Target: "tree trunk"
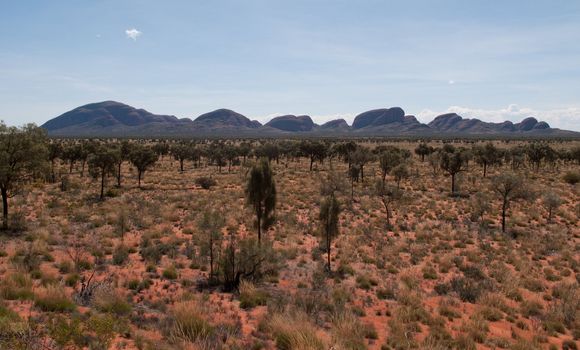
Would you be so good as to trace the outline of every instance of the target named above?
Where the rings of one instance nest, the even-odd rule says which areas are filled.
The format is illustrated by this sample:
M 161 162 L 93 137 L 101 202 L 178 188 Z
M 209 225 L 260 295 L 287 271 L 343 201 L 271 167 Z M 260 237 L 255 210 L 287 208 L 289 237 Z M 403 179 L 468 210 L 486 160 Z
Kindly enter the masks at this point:
M 361 182 L 365 183 L 364 182 L 364 165 L 361 164 L 360 167 L 360 174 Z
M 141 188 L 141 181 L 142 175 L 142 171 L 138 170 L 138 187 Z
M 4 230 L 8 229 L 8 196 L 7 189 L 3 187 L 1 190 L 1 193 L 3 205 L 3 222 L 2 227 Z
M 180 171 L 183 172 L 184 170 L 184 160 L 182 159 L 178 160 L 180 161 Z
M 455 174 L 453 174 L 451 175 L 452 179 L 451 190 L 452 194 L 455 194 Z
M 73 171 L 74 161 L 71 160 L 70 163 L 69 173 L 72 174 Z
M 209 276 L 210 281 L 213 281 L 213 262 L 214 258 L 213 253 L 213 234 L 214 233 L 210 234 L 210 278 Z
M 506 228 L 506 220 L 507 202 L 505 198 L 502 205 L 502 232 L 504 232 L 505 234 Z
M 258 242 L 260 246 L 261 243 L 261 207 L 259 211 L 257 214 L 258 238 Z
M 312 171 L 313 169 L 313 164 L 314 160 L 313 157 L 310 157 L 310 166 L 309 170 Z
M 81 170 L 80 177 L 84 177 L 84 172 L 86 161 L 87 160 L 82 160 L 82 165 Z
M 121 161 L 118 165 L 117 181 L 117 185 L 120 189 L 121 185 L 121 175 L 122 167 L 122 163 Z
M 101 184 L 100 199 L 103 200 L 104 198 L 104 193 L 105 177 L 106 175 L 105 170 L 102 170 L 101 177 Z
M 484 178 L 486 177 L 487 163 L 484 162 L 483 165 L 483 174 Z
M 328 270 L 330 273 L 331 269 L 331 238 L 327 231 L 327 256 Z

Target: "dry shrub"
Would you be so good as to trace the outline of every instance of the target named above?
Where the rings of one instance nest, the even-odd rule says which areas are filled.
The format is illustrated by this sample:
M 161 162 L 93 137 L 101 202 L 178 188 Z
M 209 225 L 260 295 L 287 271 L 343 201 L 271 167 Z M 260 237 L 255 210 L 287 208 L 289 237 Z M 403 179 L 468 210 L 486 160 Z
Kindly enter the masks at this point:
M 366 329 L 357 317 L 351 313 L 343 312 L 333 317 L 332 322 L 332 329 L 331 327 L 333 347 L 337 349 L 361 350 L 367 348 L 365 341 Z
M 184 342 L 197 343 L 201 344 L 210 342 L 211 339 L 216 329 L 207 321 L 205 317 L 208 313 L 204 310 L 198 302 L 194 301 L 186 301 L 175 304 L 172 311 L 169 324 L 168 336 L 171 341 L 177 343 Z
M 64 289 L 61 285 L 48 285 L 48 286 L 40 290 L 36 297 L 35 306 L 41 310 L 47 312 L 71 312 L 75 310 L 76 306 L 73 302 L 67 295 Z
M 274 314 L 266 321 L 266 330 L 271 333 L 276 343 L 277 348 L 281 350 L 323 350 L 327 348 L 323 341 L 317 337 L 314 326 L 303 312 L 288 313 Z

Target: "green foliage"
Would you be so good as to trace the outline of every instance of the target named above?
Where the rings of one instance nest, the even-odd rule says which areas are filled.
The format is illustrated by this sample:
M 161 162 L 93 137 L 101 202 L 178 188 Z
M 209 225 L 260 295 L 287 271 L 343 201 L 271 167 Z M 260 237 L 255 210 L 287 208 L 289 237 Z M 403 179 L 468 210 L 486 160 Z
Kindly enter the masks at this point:
M 261 230 L 267 230 L 274 222 L 274 215 L 276 203 L 276 187 L 272 171 L 268 159 L 262 158 L 259 163 L 253 166 L 250 172 L 246 190 L 246 196 L 247 204 L 251 206 L 256 216 L 256 225 L 258 229 L 258 241 L 261 241 Z

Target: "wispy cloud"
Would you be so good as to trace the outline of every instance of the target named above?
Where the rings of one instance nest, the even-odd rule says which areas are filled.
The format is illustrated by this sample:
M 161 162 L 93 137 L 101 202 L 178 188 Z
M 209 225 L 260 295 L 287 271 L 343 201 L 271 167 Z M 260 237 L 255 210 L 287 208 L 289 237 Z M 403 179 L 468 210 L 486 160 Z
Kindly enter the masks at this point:
M 129 29 L 125 30 L 125 31 L 127 38 L 134 39 L 132 40 L 136 41 L 138 37 L 142 35 L 142 32 L 134 28 L 133 29 Z
M 580 131 L 580 107 L 571 107 L 542 110 L 526 107 L 521 107 L 516 104 L 511 104 L 505 108 L 495 109 L 481 109 L 458 106 L 452 106 L 443 111 L 434 111 L 426 108 L 417 114 L 417 118 L 423 122 L 428 122 L 440 114 L 449 113 L 456 113 L 465 118 L 477 118 L 489 122 L 500 122 L 508 120 L 514 122 L 518 122 L 527 117 L 534 117 L 540 120 L 545 121 L 552 127 Z

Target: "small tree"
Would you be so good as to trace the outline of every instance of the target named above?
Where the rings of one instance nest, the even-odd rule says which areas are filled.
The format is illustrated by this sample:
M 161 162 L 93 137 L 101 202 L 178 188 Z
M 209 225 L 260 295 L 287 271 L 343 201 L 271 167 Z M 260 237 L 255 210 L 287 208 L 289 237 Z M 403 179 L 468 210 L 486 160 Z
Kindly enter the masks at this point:
M 331 271 L 331 239 L 339 234 L 339 216 L 341 209 L 338 201 L 333 193 L 324 198 L 321 204 L 319 217 L 322 233 L 324 235 L 325 239 L 327 255 L 327 267 L 328 271 Z
M 360 178 L 364 183 L 364 166 L 368 163 L 374 160 L 374 156 L 369 149 L 361 146 L 356 149 L 351 155 L 351 161 L 354 166 L 358 166 L 360 170 Z
M 190 158 L 190 149 L 187 145 L 183 144 L 179 144 L 174 146 L 170 147 L 170 152 L 174 159 L 179 161 L 180 169 L 181 172 L 185 171 L 184 170 L 184 161 Z
M 100 178 L 101 187 L 100 188 L 100 200 L 104 199 L 104 190 L 106 178 L 108 174 L 114 174 L 115 170 L 115 166 L 118 160 L 118 153 L 111 149 L 105 146 L 100 146 L 102 147 L 97 148 L 94 154 L 91 155 L 88 160 L 89 170 L 95 178 Z
M 276 188 L 272 170 L 268 161 L 266 158 L 261 158 L 259 163 L 253 166 L 250 173 L 246 189 L 246 197 L 248 205 L 252 206 L 256 219 L 256 224 L 258 231 L 258 243 L 261 243 L 261 234 L 262 230 L 266 230 L 273 224 L 276 201 Z
M 485 220 L 485 215 L 491 210 L 490 200 L 489 196 L 482 192 L 477 192 L 474 196 L 471 201 L 471 217 L 472 221 L 478 221 L 480 227 L 484 226 Z
M 140 146 L 133 150 L 129 156 L 130 161 L 136 168 L 138 172 L 138 185 L 141 189 L 141 180 L 145 172 L 157 162 L 158 158 L 157 154 L 149 147 Z
M 512 201 L 520 198 L 524 198 L 526 194 L 524 187 L 524 184 L 520 176 L 512 173 L 503 173 L 493 178 L 492 183 L 492 189 L 501 196 L 502 204 L 501 216 L 502 218 L 502 232 L 505 232 L 506 228 L 506 215 Z
M 559 207 L 562 203 L 561 199 L 556 193 L 552 191 L 547 191 L 549 192 L 544 193 L 542 200 L 544 206 L 548 212 L 548 216 L 547 220 L 549 224 L 552 222 L 553 211 Z
M 55 183 L 56 181 L 56 174 L 55 167 L 56 160 L 62 157 L 63 148 L 61 143 L 57 141 L 52 141 L 52 142 L 48 144 L 48 158 L 50 162 L 51 168 L 51 175 L 50 182 Z
M 201 250 L 209 256 L 209 264 L 210 270 L 209 279 L 210 283 L 214 281 L 215 274 L 214 273 L 214 264 L 223 236 L 221 230 L 225 224 L 223 214 L 215 210 L 207 210 L 203 212 L 198 224 L 199 229 L 203 234 L 207 238 L 203 240 Z
M 425 156 L 427 156 L 433 152 L 433 148 L 429 146 L 425 143 L 421 143 L 415 148 L 414 152 L 421 157 L 421 161 L 424 162 L 425 158 Z
M 400 150 L 393 147 L 380 153 L 379 158 L 379 162 L 381 170 L 382 180 L 384 184 L 387 175 L 396 167 L 400 164 L 403 160 L 399 151 Z
M 392 204 L 401 199 L 403 195 L 403 193 L 399 188 L 392 185 L 389 185 L 381 181 L 377 181 L 375 185 L 375 193 L 380 199 L 384 207 L 385 207 L 387 224 L 390 228 L 391 222 L 390 223 L 392 208 Z
M 395 167 L 392 171 L 392 173 L 394 177 L 397 184 L 397 188 L 400 188 L 400 183 L 403 179 L 407 179 L 410 175 L 409 170 L 406 164 L 402 163 Z
M 121 188 L 122 182 L 122 166 L 125 161 L 129 160 L 129 157 L 132 152 L 133 148 L 132 144 L 125 140 L 126 141 L 122 141 L 120 145 L 117 149 L 118 153 L 117 162 L 117 170 L 116 174 L 117 178 L 117 187 Z
M 483 176 L 486 177 L 487 171 L 487 167 L 495 165 L 500 165 L 502 161 L 502 152 L 497 148 L 489 141 L 485 146 L 477 146 L 473 148 L 473 153 L 476 163 L 483 167 Z
M 451 185 L 451 193 L 455 195 L 455 181 L 456 175 L 460 172 L 465 170 L 465 164 L 462 152 L 457 150 L 452 150 L 454 151 L 448 152 L 444 151 L 441 153 L 440 162 L 441 169 L 445 171 L 449 175 L 450 175 L 452 180 Z
M 35 177 L 45 166 L 48 154 L 45 131 L 32 123 L 22 127 L 7 127 L 4 122 L 0 122 L 0 190 L 2 198 L 3 208 L 3 222 L 2 227 L 4 230 L 8 229 L 8 222 L 9 206 L 8 199 L 11 192 L 18 189 L 25 182 Z
M 348 171 L 348 175 L 351 183 L 351 202 L 354 198 L 354 184 L 355 180 L 357 182 L 359 181 L 360 169 L 361 168 L 357 167 L 353 166 L 354 167 L 350 167 Z

